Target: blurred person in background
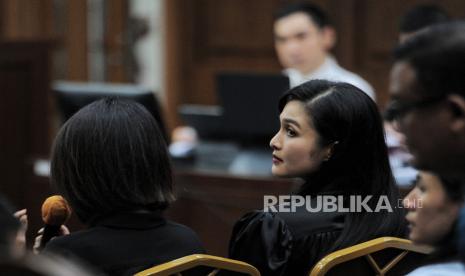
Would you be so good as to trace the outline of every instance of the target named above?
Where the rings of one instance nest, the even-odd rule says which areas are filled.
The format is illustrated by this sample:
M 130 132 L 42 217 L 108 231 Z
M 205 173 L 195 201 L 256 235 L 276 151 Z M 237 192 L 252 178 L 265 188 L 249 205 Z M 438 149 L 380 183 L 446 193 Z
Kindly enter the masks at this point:
M 285 68 L 284 74 L 288 76 L 290 80 L 290 86 L 294 87 L 306 81 L 313 79 L 325 79 L 333 81 L 347 82 L 357 87 L 367 94 L 373 99 L 375 99 L 375 94 L 372 86 L 359 76 L 341 67 L 337 62 L 330 52 L 336 41 L 336 32 L 328 15 L 319 7 L 311 3 L 305 2 L 299 2 L 285 6 L 274 14 L 274 24 L 273 28 L 276 53 L 281 64 Z

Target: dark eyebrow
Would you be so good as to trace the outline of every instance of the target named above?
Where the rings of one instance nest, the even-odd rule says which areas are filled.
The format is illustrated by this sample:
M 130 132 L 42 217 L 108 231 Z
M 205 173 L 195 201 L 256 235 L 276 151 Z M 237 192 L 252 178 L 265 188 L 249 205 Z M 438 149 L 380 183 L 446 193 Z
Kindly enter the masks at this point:
M 289 124 L 294 125 L 298 128 L 300 128 L 300 124 L 296 121 L 292 119 L 286 118 L 285 117 L 282 121 Z
M 299 32 L 295 34 L 294 33 L 294 37 L 300 37 L 304 36 L 308 34 L 308 32 L 302 31 L 303 32 Z
M 281 36 L 277 34 L 274 34 L 274 39 L 277 40 L 286 40 L 291 38 L 302 37 L 308 34 L 308 31 L 299 31 L 299 32 L 285 36 Z

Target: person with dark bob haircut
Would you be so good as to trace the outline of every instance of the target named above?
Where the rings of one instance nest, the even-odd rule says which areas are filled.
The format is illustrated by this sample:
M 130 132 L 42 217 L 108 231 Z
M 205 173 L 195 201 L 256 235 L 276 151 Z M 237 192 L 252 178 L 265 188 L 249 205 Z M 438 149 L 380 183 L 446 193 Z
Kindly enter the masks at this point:
M 277 205 L 275 209 L 251 212 L 242 217 L 235 225 L 230 243 L 230 257 L 245 261 L 257 267 L 263 275 L 306 275 L 315 263 L 330 252 L 382 236 L 405 237 L 406 225 L 402 210 L 396 207 L 399 197 L 389 164 L 381 117 L 373 100 L 359 89 L 351 84 L 321 80 L 313 80 L 296 87 L 284 94 L 279 103 L 281 128 L 269 143 L 273 150 L 272 174 L 281 177 L 297 177 L 303 179 L 303 184 L 294 196 L 305 196 L 305 206 L 295 204 L 295 212 Z M 315 207 L 322 198 L 330 196 L 335 198 L 347 208 L 357 195 L 363 200 L 370 198 L 367 202 L 369 209 L 332 210 Z M 375 210 L 381 199 L 390 208 Z
M 111 275 L 131 275 L 137 271 L 187 255 L 205 252 L 198 237 L 190 228 L 165 220 L 162 213 L 174 200 L 171 168 L 164 139 L 154 118 L 144 107 L 134 102 L 115 98 L 107 98 L 95 102 L 83 108 L 68 120 L 60 130 L 55 140 L 52 152 L 51 171 L 51 183 L 70 204 L 74 212 L 82 222 L 88 225 L 88 229 L 53 239 L 46 246 L 44 251 L 73 255 L 85 261 Z
M 358 75 L 345 69 L 339 65 L 337 61 L 331 54 L 331 50 L 336 42 L 336 31 L 327 13 L 318 6 L 309 2 L 295 2 L 283 6 L 274 14 L 273 23 L 273 30 L 275 50 L 279 61 L 284 68 L 283 74 L 289 77 L 290 86 L 291 88 L 313 79 L 325 79 L 350 83 L 361 89 L 374 99 L 376 96 L 371 85 Z

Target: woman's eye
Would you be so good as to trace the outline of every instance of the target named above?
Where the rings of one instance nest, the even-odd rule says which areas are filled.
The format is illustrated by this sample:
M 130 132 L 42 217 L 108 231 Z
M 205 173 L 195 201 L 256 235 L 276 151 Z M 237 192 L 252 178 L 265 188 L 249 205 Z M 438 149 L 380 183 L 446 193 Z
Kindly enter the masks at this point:
M 286 129 L 286 133 L 289 137 L 293 137 L 296 136 L 296 132 L 289 128 Z

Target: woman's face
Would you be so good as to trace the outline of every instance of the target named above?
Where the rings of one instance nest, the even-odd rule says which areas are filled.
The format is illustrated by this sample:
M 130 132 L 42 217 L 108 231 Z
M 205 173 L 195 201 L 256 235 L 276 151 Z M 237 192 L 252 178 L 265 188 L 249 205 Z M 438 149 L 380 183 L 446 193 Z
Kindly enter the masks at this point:
M 324 160 L 328 158 L 329 148 L 323 148 L 318 145 L 319 138 L 318 134 L 314 128 L 310 119 L 305 110 L 303 103 L 295 100 L 287 103 L 280 115 L 280 129 L 276 135 L 271 139 L 270 144 L 273 150 L 273 159 L 272 172 L 274 176 L 289 177 L 294 177 L 303 176 L 316 170 Z
M 415 187 L 406 197 L 403 202 L 404 207 L 408 210 L 406 218 L 409 223 L 410 232 L 409 237 L 413 242 L 420 244 L 435 245 L 443 239 L 451 230 L 460 210 L 461 203 L 450 201 L 447 196 L 439 178 L 433 174 L 425 172 L 420 172 L 418 181 Z

